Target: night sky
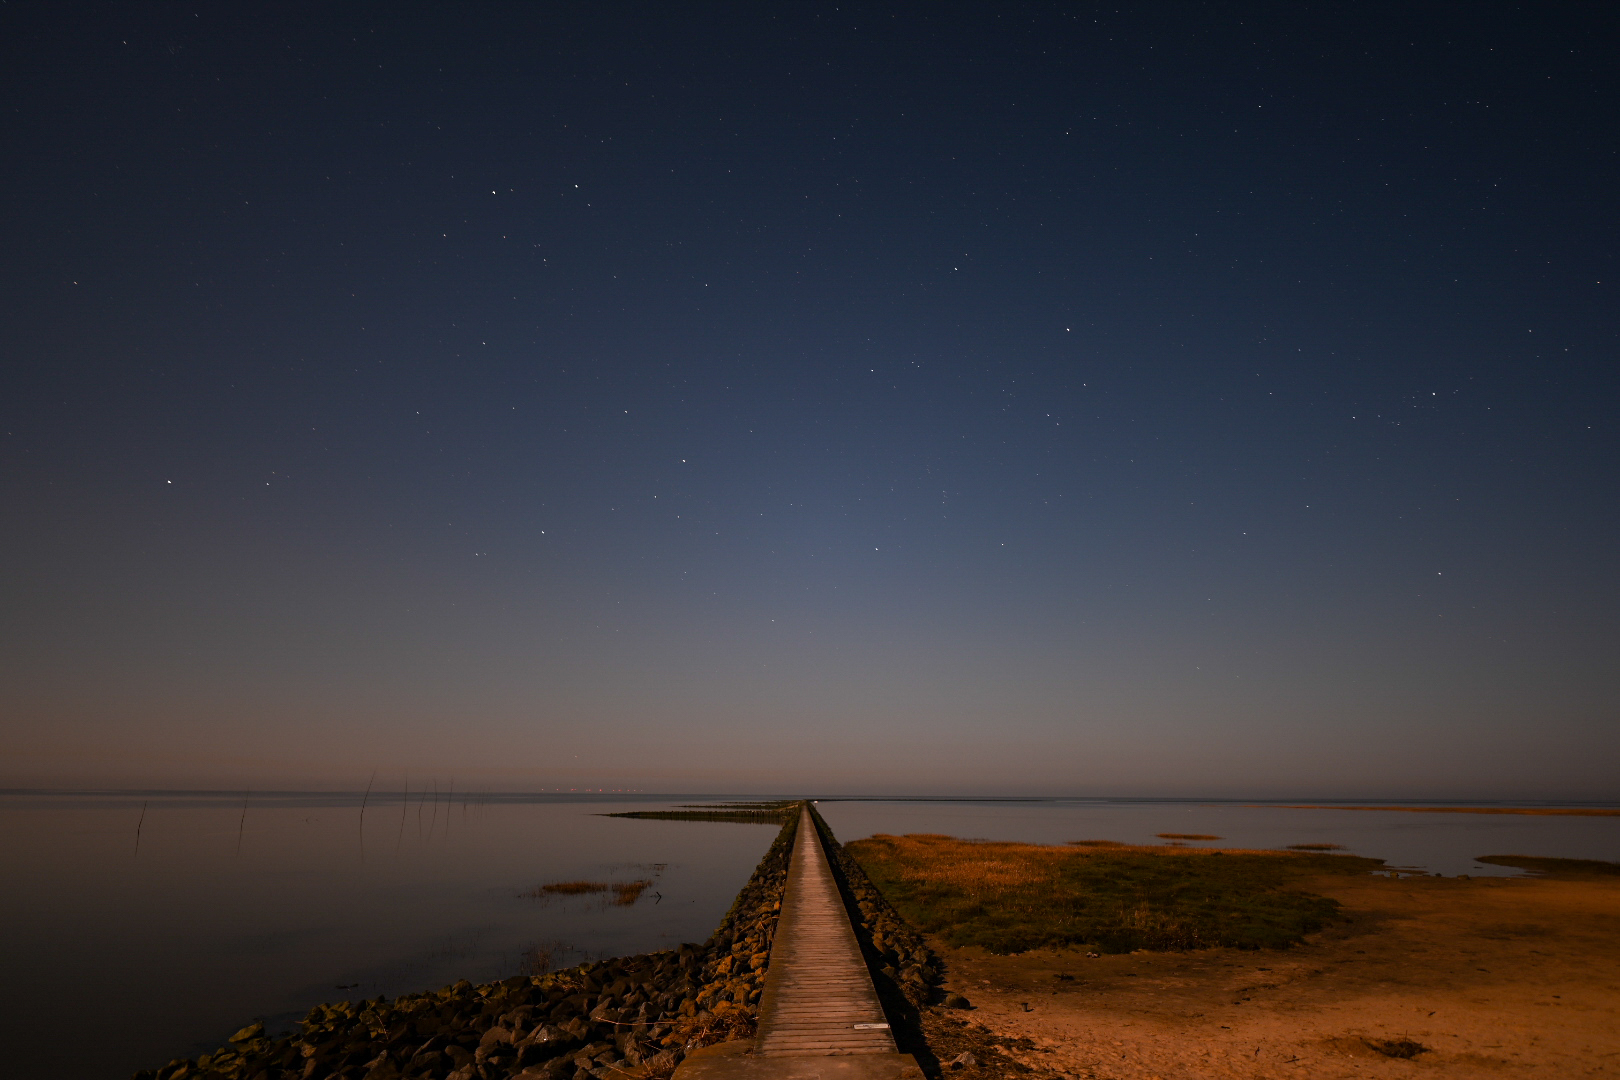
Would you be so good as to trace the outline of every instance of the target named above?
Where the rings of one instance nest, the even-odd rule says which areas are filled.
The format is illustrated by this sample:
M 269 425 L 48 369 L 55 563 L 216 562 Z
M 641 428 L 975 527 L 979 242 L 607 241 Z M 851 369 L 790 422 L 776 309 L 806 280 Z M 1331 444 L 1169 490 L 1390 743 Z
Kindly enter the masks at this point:
M 6 3 L 0 22 L 0 785 L 346 788 L 453 781 L 457 788 L 1530 799 L 1620 799 L 1620 440 L 1616 440 L 1620 110 L 1614 5 L 1369 4 L 99 5 Z

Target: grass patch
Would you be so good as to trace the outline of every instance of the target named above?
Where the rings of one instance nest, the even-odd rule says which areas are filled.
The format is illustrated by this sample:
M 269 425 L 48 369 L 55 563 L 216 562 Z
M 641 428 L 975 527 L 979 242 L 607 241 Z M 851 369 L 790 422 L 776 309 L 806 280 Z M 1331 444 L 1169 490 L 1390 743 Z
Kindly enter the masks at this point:
M 654 883 L 650 880 L 643 879 L 627 882 L 596 882 L 580 880 L 545 884 L 525 894 L 530 897 L 540 898 L 552 896 L 570 896 L 600 894 L 612 894 L 612 903 L 619 906 L 631 906 L 637 902 L 645 890 Z
M 542 885 L 536 892 L 540 894 L 563 895 L 577 895 L 607 892 L 611 887 L 609 883 L 582 881 L 574 881 L 553 883 Z
M 762 802 L 730 802 L 718 804 L 683 804 L 674 810 L 620 812 L 601 815 L 611 817 L 649 820 L 704 821 L 781 825 L 796 818 L 800 805 L 799 801 L 786 800 Z
M 653 883 L 649 880 L 639 880 L 635 881 L 614 883 L 612 889 L 615 904 L 622 906 L 630 906 L 637 902 L 641 896 Z
M 1588 878 L 1595 877 L 1620 876 L 1620 863 L 1596 860 L 1506 855 L 1479 856 L 1475 861 L 1482 863 L 1523 869 L 1539 876 L 1576 877 Z
M 756 824 L 780 825 L 790 819 L 795 811 L 759 810 L 673 810 L 669 811 L 642 811 L 611 813 L 600 816 L 649 820 L 692 821 L 711 821 Z
M 1223 839 L 1223 837 L 1211 834 L 1165 833 L 1160 833 L 1155 835 L 1161 839 L 1178 840 L 1210 841 Z
M 954 946 L 976 946 L 1005 955 L 1043 946 L 1088 946 L 1106 952 L 1159 949 L 1288 947 L 1337 917 L 1337 902 L 1291 887 L 1301 878 L 1325 873 L 1360 874 L 1380 867 L 1383 861 L 1341 855 L 1126 846 L 1106 842 L 1057 846 L 966 840 L 930 835 L 879 835 L 845 845 L 900 913 L 918 928 Z

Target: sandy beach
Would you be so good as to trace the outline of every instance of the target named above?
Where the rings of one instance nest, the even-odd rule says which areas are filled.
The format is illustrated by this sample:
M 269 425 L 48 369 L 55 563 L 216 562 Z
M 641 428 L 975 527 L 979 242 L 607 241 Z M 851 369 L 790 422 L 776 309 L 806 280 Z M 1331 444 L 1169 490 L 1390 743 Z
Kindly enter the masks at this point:
M 972 1011 L 937 1010 L 927 1021 L 938 1042 L 950 1042 L 949 1028 L 965 1023 L 1012 1042 L 1004 1052 L 1041 1075 L 1138 1080 L 1226 1077 L 1569 1077 L 1620 1074 L 1620 880 L 1401 878 L 1334 876 L 1301 884 L 1342 903 L 1348 921 L 1312 935 L 1303 946 L 1281 951 L 1215 950 L 1088 957 L 1084 951 L 1039 950 L 1011 957 L 937 946 L 948 966 L 947 986 L 972 1000 Z M 948 1071 L 948 1075 L 997 1076 L 1024 1072 L 992 1057 L 984 1065 Z

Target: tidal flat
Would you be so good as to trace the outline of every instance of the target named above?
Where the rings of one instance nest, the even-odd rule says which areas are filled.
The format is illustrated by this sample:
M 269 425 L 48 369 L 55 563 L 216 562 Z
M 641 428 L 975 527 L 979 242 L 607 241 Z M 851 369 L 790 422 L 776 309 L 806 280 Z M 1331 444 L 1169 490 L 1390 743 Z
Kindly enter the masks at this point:
M 0 796 L 0 853 L 15 873 L 0 906 L 11 932 L 0 943 L 0 960 L 12 977 L 0 997 L 0 1038 L 9 1077 L 92 1080 L 212 1052 L 252 1019 L 262 1018 L 271 1037 L 292 1030 L 316 1003 L 422 994 L 463 980 L 475 985 L 700 942 L 713 932 L 780 826 L 732 812 L 770 810 L 773 801 L 737 797 L 442 793 L 414 783 L 408 792 L 291 793 L 243 792 L 6 793 Z M 1308 846 L 1382 858 L 1395 869 L 1519 878 L 1524 867 L 1475 860 L 1483 851 L 1607 861 L 1620 859 L 1620 819 L 1613 817 L 1297 810 L 1195 800 L 1019 799 L 821 801 L 818 806 L 839 839 L 929 831 L 1053 844 L 1094 836 L 1154 847 L 1165 836 L 1221 835 L 1221 841 L 1183 840 L 1191 849 Z M 96 1039 L 81 1038 L 82 1016 L 69 1007 L 91 985 L 100 1003 Z M 661 814 L 728 814 L 713 826 Z M 547 892 L 546 884 L 592 885 L 580 893 Z M 660 815 L 649 821 L 603 816 L 626 811 Z M 653 883 L 623 904 L 642 880 Z
M 944 870 L 945 838 L 876 838 L 850 845 L 875 881 L 910 883 L 896 893 L 899 907 L 933 926 L 927 939 L 945 966 L 944 990 L 970 1002 L 968 1010 L 931 1008 L 922 1024 L 941 1062 L 966 1052 L 978 1063 L 950 1073 L 975 1077 L 1058 1077 L 1122 1080 L 1224 1077 L 1405 1077 L 1421 1073 L 1463 1078 L 1587 1075 L 1614 1066 L 1620 1048 L 1620 865 L 1601 861 L 1487 855 L 1492 863 L 1531 871 L 1519 879 L 1365 873 L 1348 860 L 1323 871 L 1321 860 L 1344 857 L 1255 852 L 1164 854 L 1146 883 L 1147 904 L 1194 925 L 1210 912 L 1198 898 L 1211 895 L 1201 859 L 1256 871 L 1248 885 L 1226 878 L 1227 896 L 1295 892 L 1330 904 L 1332 915 L 1283 947 L 1143 948 L 1111 952 L 1083 944 L 1012 951 L 997 944 L 955 944 L 984 919 L 964 897 L 974 876 L 983 879 L 976 896 L 986 910 L 1037 880 L 1054 881 L 1051 861 L 1076 858 L 1026 845 L 987 845 L 981 869 Z M 1113 864 L 1142 884 L 1129 849 L 1096 848 L 1075 860 L 1095 871 Z M 1071 897 L 1053 893 L 1051 919 L 1031 912 L 1027 924 L 1073 926 Z M 952 879 L 939 893 L 927 893 L 928 880 Z
M 782 913 L 790 860 L 802 834 L 797 820 L 786 823 L 714 934 L 700 945 L 585 964 L 568 970 L 474 985 L 463 979 L 439 991 L 314 1006 L 294 1033 L 275 1038 L 260 1021 L 247 1025 L 212 1053 L 173 1060 L 161 1068 L 139 1072 L 134 1080 L 514 1080 L 667 1080 L 686 1057 L 719 1043 L 747 1040 L 755 1034 L 775 930 Z M 913 1017 L 939 995 L 939 963 L 918 935 L 905 925 L 811 809 L 808 819 L 829 853 L 830 867 L 890 1017 Z M 603 883 L 572 881 L 555 886 L 562 895 L 599 892 Z M 800 807 L 782 803 L 782 817 Z

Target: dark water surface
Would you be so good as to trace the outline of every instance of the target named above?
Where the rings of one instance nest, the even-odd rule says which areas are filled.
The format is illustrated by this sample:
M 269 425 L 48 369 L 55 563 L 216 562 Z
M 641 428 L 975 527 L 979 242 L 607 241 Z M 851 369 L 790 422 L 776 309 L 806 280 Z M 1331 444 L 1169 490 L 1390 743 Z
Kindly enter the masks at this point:
M 361 794 L 248 794 L 215 794 L 76 794 L 0 793 L 0 850 L 9 881 L 0 895 L 0 1074 L 20 1080 L 123 1078 L 134 1070 L 217 1048 L 228 1034 L 256 1016 L 285 1029 L 314 1003 L 434 989 L 463 977 L 477 983 L 533 969 L 549 955 L 556 966 L 661 948 L 708 937 L 776 834 L 776 826 L 613 819 L 600 814 L 727 797 L 532 795 L 432 797 L 371 793 L 361 817 Z M 1294 809 L 1183 801 L 1053 799 L 1033 801 L 824 800 L 819 807 L 840 839 L 909 831 L 1053 843 L 1085 838 L 1156 844 L 1160 832 L 1216 834 L 1222 846 L 1272 848 L 1298 843 L 1332 843 L 1401 866 L 1448 874 L 1512 874 L 1472 861 L 1483 854 L 1523 854 L 1620 860 L 1620 818 L 1524 817 Z M 632 907 L 591 896 L 544 900 L 525 895 L 544 883 L 575 880 L 654 882 Z
M 433 989 L 462 978 L 476 982 L 511 976 L 550 952 L 557 966 L 703 940 L 711 933 L 777 832 L 777 826 L 612 819 L 601 813 L 669 805 L 670 800 L 526 796 L 426 800 L 371 794 L 361 828 L 360 795 L 248 795 L 222 796 L 155 793 L 149 796 L 11 795 L 0 797 L 0 843 L 9 884 L 0 893 L 0 1063 L 8 1078 L 112 1078 L 219 1047 L 226 1036 L 255 1016 L 285 1028 L 315 1003 Z M 547 882 L 576 880 L 654 882 L 632 907 L 617 906 L 598 896 L 539 899 L 521 895 Z

